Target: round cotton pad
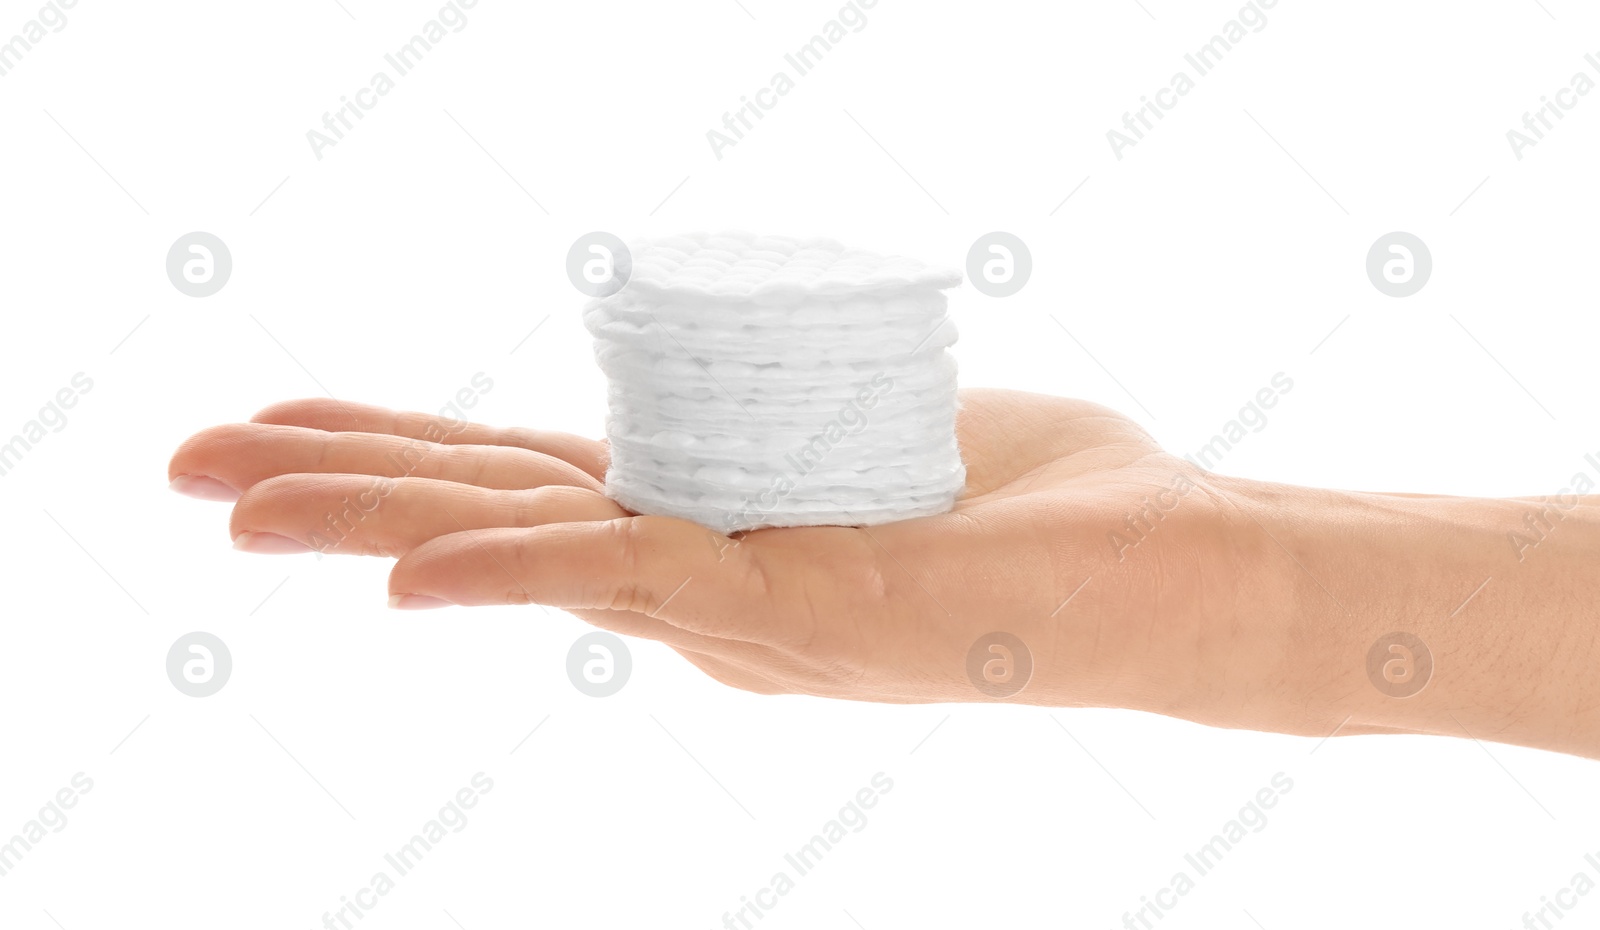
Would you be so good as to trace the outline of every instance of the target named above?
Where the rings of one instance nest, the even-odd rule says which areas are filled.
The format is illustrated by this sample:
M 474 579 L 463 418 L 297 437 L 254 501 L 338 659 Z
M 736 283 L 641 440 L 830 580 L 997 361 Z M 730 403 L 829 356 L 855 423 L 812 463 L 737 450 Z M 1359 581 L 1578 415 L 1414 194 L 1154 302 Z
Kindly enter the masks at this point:
M 699 234 L 630 243 L 632 271 L 624 287 L 585 306 L 584 322 L 595 338 L 595 357 L 609 381 L 607 495 L 634 512 L 682 517 L 724 533 L 767 527 L 815 525 L 869 525 L 947 512 L 966 482 L 956 437 L 957 369 L 948 348 L 958 337 L 942 290 L 960 283 L 959 273 L 847 247 L 831 240 Z

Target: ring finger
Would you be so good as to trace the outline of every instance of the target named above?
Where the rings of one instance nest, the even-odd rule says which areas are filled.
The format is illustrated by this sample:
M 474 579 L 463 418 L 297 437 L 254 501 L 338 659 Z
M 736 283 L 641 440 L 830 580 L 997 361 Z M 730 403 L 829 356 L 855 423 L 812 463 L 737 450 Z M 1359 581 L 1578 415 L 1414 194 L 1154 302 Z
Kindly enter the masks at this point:
M 303 551 L 398 557 L 430 539 L 470 529 L 537 526 L 542 524 L 607 520 L 629 516 L 627 512 L 595 490 L 554 484 L 525 490 L 490 489 L 448 481 L 413 477 L 395 479 L 357 474 L 292 474 L 269 478 L 252 485 L 235 505 L 229 527 L 237 548 L 262 554 Z

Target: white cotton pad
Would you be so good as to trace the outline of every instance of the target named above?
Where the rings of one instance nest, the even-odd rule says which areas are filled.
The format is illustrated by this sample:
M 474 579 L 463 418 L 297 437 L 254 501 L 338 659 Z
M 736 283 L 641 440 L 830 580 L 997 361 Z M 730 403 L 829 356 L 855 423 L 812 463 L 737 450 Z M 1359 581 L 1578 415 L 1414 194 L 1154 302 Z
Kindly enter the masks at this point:
M 585 306 L 584 322 L 595 338 L 595 357 L 609 380 L 607 495 L 635 513 L 675 516 L 727 533 L 764 527 L 875 524 L 947 512 L 966 482 L 956 436 L 957 368 L 948 348 L 958 337 L 942 290 L 961 282 L 957 272 L 846 247 L 836 242 L 720 232 L 629 243 L 632 272 L 624 287 Z

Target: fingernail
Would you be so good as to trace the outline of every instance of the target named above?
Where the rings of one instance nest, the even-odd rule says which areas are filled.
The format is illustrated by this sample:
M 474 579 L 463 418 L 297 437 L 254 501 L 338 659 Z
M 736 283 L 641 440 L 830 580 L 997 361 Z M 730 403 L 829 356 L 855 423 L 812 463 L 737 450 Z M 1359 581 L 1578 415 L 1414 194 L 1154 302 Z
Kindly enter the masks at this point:
M 171 490 L 197 499 L 235 503 L 241 495 L 239 491 L 212 477 L 201 475 L 178 475 L 168 484 Z
M 393 609 L 410 610 L 435 609 L 450 606 L 455 606 L 453 602 L 433 596 L 410 594 L 392 594 L 388 600 L 388 606 Z
M 234 548 L 240 551 L 261 554 L 287 554 L 313 551 L 310 547 L 296 540 L 269 532 L 244 532 L 235 537 L 233 544 Z

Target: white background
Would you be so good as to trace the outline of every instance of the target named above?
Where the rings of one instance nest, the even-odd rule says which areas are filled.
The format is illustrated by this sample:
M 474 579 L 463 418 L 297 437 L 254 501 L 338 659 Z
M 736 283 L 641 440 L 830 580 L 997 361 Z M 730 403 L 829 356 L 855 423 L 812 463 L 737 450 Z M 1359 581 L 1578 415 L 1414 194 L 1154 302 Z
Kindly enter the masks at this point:
M 0 480 L 5 607 L 0 625 L 0 840 L 11 835 L 80 770 L 95 787 L 0 883 L 0 927 L 316 927 L 479 770 L 495 788 L 362 922 L 362 928 L 716 927 L 878 771 L 895 787 L 761 927 L 1118 926 L 1279 771 L 1294 789 L 1162 922 L 1161 927 L 1516 927 L 1600 853 L 1594 762 L 1462 739 L 1376 737 L 1317 740 L 1223 731 L 1131 712 L 964 706 L 891 707 L 731 692 L 653 643 L 633 642 L 634 678 L 613 698 L 584 697 L 565 678 L 565 652 L 586 624 L 536 607 L 399 613 L 385 609 L 386 559 L 245 556 L 228 548 L 226 506 L 179 498 L 164 486 L 168 455 L 190 433 L 286 398 L 321 395 L 435 411 L 480 370 L 494 380 L 473 418 L 598 435 L 605 398 L 563 259 L 572 239 L 595 228 L 630 237 L 707 228 L 815 235 L 959 266 L 978 234 L 1006 229 L 1031 245 L 1036 272 L 1014 298 L 953 292 L 963 382 L 1086 397 L 1131 413 L 1180 454 L 1199 447 L 1278 371 L 1295 387 L 1218 470 L 1313 485 L 1488 496 L 1560 491 L 1600 446 L 1594 413 L 1597 92 L 1518 161 L 1505 135 L 1600 52 L 1600 15 L 1575 0 L 1451 4 L 1284 0 L 1120 162 L 1105 137 L 1240 9 L 1235 2 L 951 3 L 884 0 L 741 142 L 716 159 L 705 135 L 835 14 L 839 3 L 764 0 L 541 5 L 485 0 L 320 161 L 305 137 L 440 8 L 436 0 L 130 4 L 83 0 L 0 81 L 0 263 L 5 328 L 0 433 L 9 436 L 80 370 L 95 382 L 68 420 Z M 205 700 L 178 694 L 163 671 L 168 645 L 197 628 L 223 637 L 236 663 L 228 686 Z M 1367 247 L 1393 229 L 1419 234 L 1433 251 L 1433 279 L 1413 298 L 1383 297 L 1365 277 Z M 165 277 L 167 247 L 192 230 L 215 232 L 232 248 L 234 276 L 215 297 L 184 297 Z M 0 0 L 0 42 L 35 14 L 39 0 Z M 1568 918 L 1600 921 L 1600 894 L 1589 894 Z

